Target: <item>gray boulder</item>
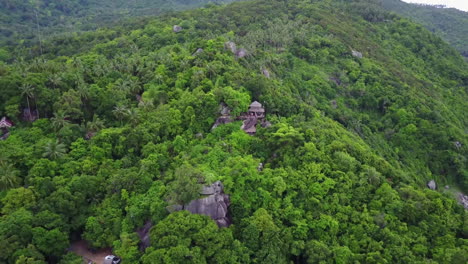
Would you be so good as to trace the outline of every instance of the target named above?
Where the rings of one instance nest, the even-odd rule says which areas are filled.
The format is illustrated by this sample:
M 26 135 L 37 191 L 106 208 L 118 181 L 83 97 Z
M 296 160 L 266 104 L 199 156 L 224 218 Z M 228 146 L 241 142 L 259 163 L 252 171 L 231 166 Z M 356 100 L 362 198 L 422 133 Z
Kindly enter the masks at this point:
M 203 186 L 201 191 L 200 194 L 205 195 L 221 194 L 223 191 L 224 187 L 221 181 L 216 181 L 216 182 L 209 186 Z
M 153 225 L 152 225 L 151 221 L 147 221 L 144 226 L 138 229 L 137 229 L 136 233 L 137 233 L 140 239 L 139 249 L 142 251 L 143 251 L 148 247 L 150 246 L 150 231 Z
M 427 184 L 428 188 L 432 190 L 436 190 L 436 182 L 433 180 L 429 181 Z
M 468 196 L 463 194 L 464 193 L 458 193 L 458 195 L 457 199 L 460 204 L 467 210 L 468 210 Z
M 263 68 L 262 69 L 262 73 L 266 78 L 270 78 L 270 73 L 267 69 Z
M 239 48 L 241 49 L 238 49 L 236 53 L 235 53 L 237 58 L 243 58 L 247 56 L 248 54 L 247 50 L 243 48 Z
M 216 182 L 209 186 L 204 186 L 200 192 L 201 195 L 207 195 L 206 197 L 194 200 L 193 200 L 188 204 L 183 206 L 181 205 L 174 205 L 167 208 L 169 212 L 171 212 L 183 210 L 187 210 L 193 214 L 197 214 L 206 215 L 215 220 L 219 227 L 228 227 L 231 223 L 230 219 L 228 215 L 228 209 L 230 202 L 229 195 L 223 193 L 224 186 L 220 181 L 216 181 Z
M 197 214 L 206 215 L 210 217 L 221 227 L 226 227 L 230 225 L 230 222 L 227 216 L 228 214 L 228 207 L 230 204 L 229 195 L 216 193 L 207 197 L 195 200 L 186 205 L 185 209 L 193 214 Z
M 354 50 L 352 50 L 352 55 L 358 58 L 363 58 L 363 57 L 362 53 Z
M 231 41 L 227 41 L 229 42 L 225 42 L 224 46 L 226 50 L 230 50 L 233 54 L 236 54 L 237 48 L 235 43 Z
M 173 32 L 177 33 L 182 31 L 183 28 L 182 27 L 178 25 L 174 25 L 173 28 Z
M 204 52 L 205 51 L 201 48 L 199 48 L 191 55 L 194 56 L 195 56 Z

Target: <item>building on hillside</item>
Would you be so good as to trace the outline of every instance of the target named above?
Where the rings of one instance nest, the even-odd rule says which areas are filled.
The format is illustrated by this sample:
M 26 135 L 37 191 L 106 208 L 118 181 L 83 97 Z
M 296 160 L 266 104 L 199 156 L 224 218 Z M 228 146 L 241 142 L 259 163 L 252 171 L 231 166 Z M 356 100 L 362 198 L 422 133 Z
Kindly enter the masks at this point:
M 4 140 L 8 138 L 10 134 L 9 132 L 9 128 L 13 126 L 13 123 L 5 117 L 3 117 L 0 121 L 0 140 Z
M 5 117 L 3 117 L 0 121 L 0 128 L 3 129 L 7 129 L 13 126 L 13 123 Z
M 241 127 L 242 130 L 251 135 L 254 135 L 256 132 L 256 127 L 259 123 L 264 128 L 271 126 L 271 123 L 265 120 L 265 110 L 261 103 L 255 101 L 250 104 L 248 111 L 241 114 L 234 119 L 237 120 L 243 120 L 243 123 Z M 220 107 L 220 116 L 212 127 L 213 130 L 220 125 L 229 123 L 234 122 L 229 112 L 231 111 L 227 105 L 221 102 Z
M 265 117 L 265 110 L 261 104 L 259 102 L 255 101 L 249 106 L 248 115 L 250 116 L 254 116 L 259 119 L 261 119 Z

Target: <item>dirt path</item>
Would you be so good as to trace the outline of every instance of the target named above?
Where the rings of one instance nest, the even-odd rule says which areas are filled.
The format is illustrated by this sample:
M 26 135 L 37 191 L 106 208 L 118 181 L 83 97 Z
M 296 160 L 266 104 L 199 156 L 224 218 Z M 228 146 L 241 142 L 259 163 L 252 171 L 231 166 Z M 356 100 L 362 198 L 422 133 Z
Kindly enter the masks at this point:
M 71 251 L 78 255 L 83 257 L 85 263 L 89 263 L 90 261 L 93 263 L 99 264 L 103 264 L 103 263 L 105 256 L 113 254 L 110 248 L 102 249 L 93 252 L 93 251 L 89 250 L 88 245 L 85 240 L 79 240 L 81 241 L 74 242 L 69 249 Z

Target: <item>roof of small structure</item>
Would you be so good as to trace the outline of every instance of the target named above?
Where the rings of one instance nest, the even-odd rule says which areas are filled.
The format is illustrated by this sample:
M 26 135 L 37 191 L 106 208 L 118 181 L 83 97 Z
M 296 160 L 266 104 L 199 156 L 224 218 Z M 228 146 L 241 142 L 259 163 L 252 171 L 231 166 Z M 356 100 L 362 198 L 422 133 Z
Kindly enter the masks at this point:
M 262 106 L 258 101 L 254 101 L 253 104 L 252 102 L 249 108 L 249 111 L 258 112 L 265 112 L 264 108 Z
M 12 126 L 14 124 L 5 117 L 3 117 L 0 121 L 0 128 L 8 128 Z

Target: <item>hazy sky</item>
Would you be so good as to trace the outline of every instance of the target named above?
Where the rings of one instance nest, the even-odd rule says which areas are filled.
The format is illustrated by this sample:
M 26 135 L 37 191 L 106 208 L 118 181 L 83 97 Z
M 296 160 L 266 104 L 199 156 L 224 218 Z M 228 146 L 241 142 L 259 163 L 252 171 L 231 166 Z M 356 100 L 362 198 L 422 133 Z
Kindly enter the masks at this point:
M 440 5 L 444 5 L 448 7 L 453 7 L 468 12 L 468 0 L 402 0 L 402 1 L 410 3 L 419 3 L 423 4 Z

